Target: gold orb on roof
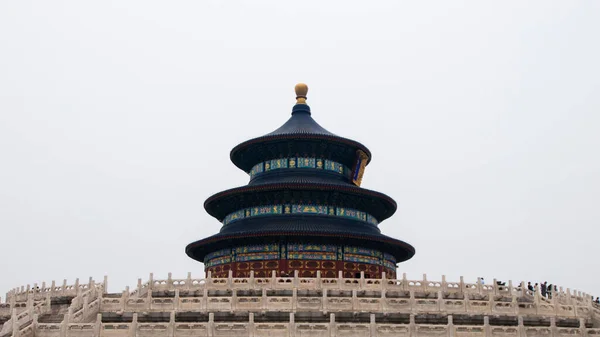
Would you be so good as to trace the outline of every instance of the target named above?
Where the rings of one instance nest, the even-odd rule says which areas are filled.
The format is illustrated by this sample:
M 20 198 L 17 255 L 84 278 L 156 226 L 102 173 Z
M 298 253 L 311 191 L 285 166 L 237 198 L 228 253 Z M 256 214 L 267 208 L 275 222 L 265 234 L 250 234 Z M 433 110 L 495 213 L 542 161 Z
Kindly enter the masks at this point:
M 295 87 L 296 97 L 297 101 L 296 104 L 306 104 L 306 100 L 307 98 L 306 96 L 308 91 L 308 87 L 306 84 L 302 83 L 298 83 Z

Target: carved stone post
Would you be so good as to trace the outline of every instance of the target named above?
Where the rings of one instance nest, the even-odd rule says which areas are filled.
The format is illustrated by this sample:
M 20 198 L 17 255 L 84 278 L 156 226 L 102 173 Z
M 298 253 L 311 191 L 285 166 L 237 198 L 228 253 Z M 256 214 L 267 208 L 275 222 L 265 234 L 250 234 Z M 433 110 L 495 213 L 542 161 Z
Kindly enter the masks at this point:
M 215 332 L 214 329 L 215 329 L 214 324 L 214 313 L 210 312 L 209 315 L 208 327 L 207 332 L 209 337 L 213 337 Z
M 526 337 L 526 333 L 523 321 L 523 317 L 522 316 L 518 316 L 518 326 L 519 336 L 522 337 Z
M 102 321 L 102 314 L 100 313 L 98 313 L 96 317 L 96 321 L 94 325 L 94 331 L 93 333 L 94 337 L 99 337 L 101 333 Z M 136 315 L 138 314 L 134 314 L 134 316 Z
M 409 317 L 409 335 L 410 337 L 414 337 L 417 336 L 416 331 L 415 315 L 411 313 Z
M 105 294 L 108 293 L 108 276 L 106 275 L 104 276 L 103 285 L 103 291 Z
M 296 312 L 297 308 L 297 303 L 298 297 L 297 293 L 298 289 L 295 287 L 293 288 L 292 299 L 292 311 L 295 312 Z
M 170 337 L 174 337 L 175 335 L 175 328 L 176 330 L 175 321 L 175 311 L 171 311 L 170 314 L 170 318 L 167 332 L 167 336 Z
M 250 337 L 254 337 L 255 335 L 254 315 L 254 314 L 255 313 L 250 312 L 249 315 L 249 320 L 247 329 L 248 331 L 248 336 Z
M 580 324 L 581 336 L 583 337 L 587 337 L 588 335 L 588 333 L 585 324 L 585 318 L 581 317 L 583 318 L 580 318 Z
M 491 335 L 491 328 L 489 322 L 489 316 L 484 316 L 484 333 L 486 337 L 492 336 Z
M 551 337 L 557 337 L 558 335 L 558 330 L 556 324 L 556 317 L 550 317 L 550 323 Z
M 448 315 L 448 326 L 447 324 L 448 337 L 454 337 L 455 335 L 455 328 L 453 322 L 453 317 L 452 315 Z
M 442 275 L 441 287 L 442 291 L 447 291 L 448 289 L 447 290 L 447 285 L 446 276 L 444 275 Z
M 316 284 L 316 289 L 321 289 L 322 287 L 321 272 L 319 269 L 316 273 L 316 280 L 317 286 Z
M 289 314 L 288 334 L 289 337 L 295 337 L 296 333 L 295 324 L 295 315 L 293 312 Z
M 329 333 L 330 337 L 334 337 L 337 336 L 337 328 L 335 318 L 335 314 L 331 312 L 330 316 Z
M 130 327 L 129 336 L 131 337 L 135 337 L 137 336 L 138 324 L 138 313 L 133 313 L 132 323 L 131 323 Z

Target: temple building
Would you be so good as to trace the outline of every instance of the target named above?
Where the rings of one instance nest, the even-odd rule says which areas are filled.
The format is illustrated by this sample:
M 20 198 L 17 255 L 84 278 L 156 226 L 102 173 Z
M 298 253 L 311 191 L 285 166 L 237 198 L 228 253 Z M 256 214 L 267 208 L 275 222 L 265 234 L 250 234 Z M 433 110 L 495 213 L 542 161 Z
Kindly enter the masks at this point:
M 0 337 L 355 337 L 600 337 L 600 307 L 589 294 L 553 286 L 550 292 L 527 286 L 525 282 L 468 280 L 430 280 L 426 275 L 412 280 L 404 273 L 397 275 L 396 265 L 413 257 L 415 249 L 409 244 L 381 233 L 377 225 L 393 215 L 397 207 L 394 200 L 382 193 L 362 188 L 361 181 L 372 154 L 363 144 L 333 134 L 316 123 L 306 102 L 307 86 L 296 85 L 296 104 L 288 121 L 272 133 L 238 144 L 231 152 L 231 162 L 249 175 L 249 184 L 212 195 L 204 204 L 208 213 L 223 224 L 220 232 L 186 246 L 186 255 L 204 264 L 204 277 L 196 278 L 190 273 L 180 278 L 156 278 L 151 272 L 147 280 L 138 279 L 135 287 L 115 290 L 109 288 L 108 276 L 99 283 L 91 278 L 85 282 L 53 281 L 12 288 L 0 302 Z
M 255 276 L 265 277 L 275 271 L 277 276 L 290 276 L 297 270 L 302 277 L 316 277 L 318 271 L 325 277 L 337 277 L 340 271 L 344 277 L 360 277 L 361 271 L 366 278 L 381 278 L 383 271 L 391 278 L 396 277 L 396 264 L 411 258 L 416 253 L 412 246 L 404 242 L 381 234 L 378 224 L 393 215 L 397 207 L 395 201 L 386 195 L 360 187 L 365 168 L 371 160 L 371 152 L 359 142 L 338 136 L 321 127 L 311 116 L 311 109 L 306 103 L 307 86 L 299 83 L 296 87 L 297 102 L 288 121 L 276 130 L 264 136 L 251 139 L 236 146 L 230 153 L 232 162 L 251 177 L 248 185 L 224 191 L 211 196 L 204 204 L 207 212 L 224 224 L 219 234 L 189 244 L 185 251 L 189 257 L 204 263 L 207 272 L 211 272 L 213 277 L 226 277 L 231 270 L 234 277 L 248 277 L 253 270 Z

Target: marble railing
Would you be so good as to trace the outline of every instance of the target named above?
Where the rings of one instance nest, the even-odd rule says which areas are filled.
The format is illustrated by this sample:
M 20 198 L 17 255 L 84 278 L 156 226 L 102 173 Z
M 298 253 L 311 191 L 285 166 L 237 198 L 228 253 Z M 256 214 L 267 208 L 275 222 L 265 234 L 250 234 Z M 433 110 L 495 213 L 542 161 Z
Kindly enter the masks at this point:
M 414 315 L 410 316 L 409 322 L 402 324 L 392 324 L 378 321 L 373 313 L 367 322 L 351 323 L 336 320 L 336 315 L 332 313 L 325 322 L 304 322 L 295 320 L 294 314 L 290 314 L 289 320 L 276 322 L 255 321 L 255 315 L 251 313 L 246 321 L 230 322 L 221 322 L 216 320 L 212 313 L 205 322 L 175 322 L 175 313 L 171 313 L 169 322 L 157 322 L 149 323 L 139 322 L 135 313 L 132 321 L 124 323 L 103 323 L 99 314 L 95 323 L 85 323 L 35 324 L 30 327 L 36 337 L 88 337 L 95 336 L 108 337 L 135 336 L 139 337 L 178 336 L 222 336 L 233 337 L 237 336 L 274 337 L 283 336 L 357 337 L 401 336 L 406 337 L 489 337 L 495 336 L 518 337 L 539 337 L 582 336 L 593 337 L 600 336 L 600 329 L 586 328 L 583 319 L 577 327 L 559 327 L 552 318 L 548 326 L 526 326 L 520 318 L 516 326 L 500 326 L 492 325 L 486 316 L 482 325 L 454 325 L 452 316 L 448 316 L 448 324 L 416 324 Z
M 126 291 L 119 297 L 101 298 L 100 312 L 141 312 L 196 311 L 203 312 L 226 311 L 287 311 L 291 312 L 302 311 L 332 312 L 337 311 L 391 313 L 450 313 L 524 315 L 536 315 L 566 317 L 590 317 L 594 312 L 592 306 L 575 303 L 571 305 L 556 303 L 547 303 L 535 299 L 530 302 L 523 302 L 523 298 L 513 296 L 507 301 L 507 297 L 489 295 L 484 299 L 474 298 L 467 294 L 460 297 L 449 298 L 444 296 L 443 292 L 387 291 L 372 291 L 328 289 L 322 290 L 309 295 L 303 294 L 301 289 L 294 288 L 286 295 L 271 293 L 264 287 L 259 294 L 244 294 L 242 290 L 234 289 L 223 293 L 211 295 L 208 289 L 204 289 L 202 293 L 180 296 L 181 289 L 175 289 L 173 297 L 152 297 L 149 292 L 146 297 L 130 297 Z
M 64 319 L 63 323 L 67 324 L 84 322 L 92 320 L 98 314 L 100 307 L 101 299 L 104 289 L 102 284 L 97 285 L 91 281 L 88 287 L 77 287 L 79 290 L 71 301 L 67 314 Z M 11 318 L 4 324 L 0 333 L 0 337 L 34 337 L 38 324 L 38 317 L 51 312 L 51 298 L 49 293 L 47 293 L 46 301 L 42 302 L 31 307 L 19 314 L 14 310 Z M 29 302 L 33 302 L 33 296 L 30 292 L 29 298 Z
M 6 294 L 5 304 L 9 304 L 19 302 L 26 302 L 31 296 L 35 300 L 42 300 L 49 296 L 52 297 L 74 297 L 78 294 L 94 287 L 101 286 L 105 289 L 107 289 L 107 277 L 104 278 L 104 283 L 97 283 L 90 277 L 88 283 L 80 283 L 78 278 L 75 280 L 74 284 L 67 284 L 67 280 L 63 281 L 62 285 L 57 285 L 56 281 L 52 281 L 49 285 L 45 282 L 43 282 L 40 287 L 37 283 L 32 285 L 22 286 L 19 288 L 14 288 Z
M 549 299 L 542 297 L 538 289 L 532 292 L 528 290 L 524 281 L 516 284 L 509 280 L 504 286 L 497 285 L 495 280 L 490 284 L 483 284 L 479 278 L 476 282 L 465 282 L 462 276 L 458 282 L 448 282 L 443 275 L 441 281 L 429 281 L 425 273 L 422 280 L 409 280 L 404 273 L 402 279 L 387 279 L 384 272 L 381 279 L 366 279 L 361 272 L 361 278 L 343 278 L 340 271 L 340 278 L 321 278 L 319 271 L 316 278 L 299 278 L 297 271 L 294 277 L 279 277 L 275 276 L 258 278 L 251 275 L 249 278 L 233 278 L 231 272 L 229 278 L 212 278 L 209 271 L 207 279 L 197 279 L 191 277 L 191 273 L 184 279 L 173 279 L 170 272 L 167 279 L 155 280 L 151 272 L 149 281 L 144 283 L 139 278 L 137 287 L 130 295 L 134 297 L 145 297 L 150 291 L 198 290 L 207 289 L 211 290 L 226 289 L 304 289 L 317 290 L 328 289 L 349 290 L 406 291 L 416 293 L 424 293 L 441 292 L 445 294 L 453 293 L 468 294 L 474 294 L 482 296 L 492 295 L 496 296 L 517 297 L 539 301 L 540 303 L 589 306 L 592 302 L 592 297 L 584 292 L 567 289 L 559 288 L 558 292 L 553 293 L 553 298 Z

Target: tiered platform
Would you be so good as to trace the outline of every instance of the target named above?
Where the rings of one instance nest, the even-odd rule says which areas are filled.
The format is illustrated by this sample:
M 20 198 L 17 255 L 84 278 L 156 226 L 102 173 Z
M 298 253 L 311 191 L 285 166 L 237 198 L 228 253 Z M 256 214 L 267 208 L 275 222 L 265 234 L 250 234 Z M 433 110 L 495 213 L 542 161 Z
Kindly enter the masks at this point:
M 187 278 L 155 280 L 152 274 L 146 284 L 140 279 L 133 292 L 128 288 L 120 293 L 107 293 L 107 278 L 102 284 L 90 280 L 87 284 L 61 285 L 24 287 L 8 292 L 5 303 L 0 304 L 0 322 L 5 322 L 0 337 L 15 337 L 152 336 L 362 336 L 482 337 L 492 336 L 519 337 L 600 336 L 600 308 L 593 304 L 591 295 L 563 288 L 550 299 L 543 298 L 538 291 L 530 292 L 520 283 L 508 282 L 507 286 L 485 285 L 480 282 L 447 282 L 443 276 L 441 281 L 429 281 L 425 274 L 422 280 L 388 279 L 383 274 L 381 279 L 353 278 L 320 278 L 283 277 L 215 278 L 195 279 L 189 273 Z

